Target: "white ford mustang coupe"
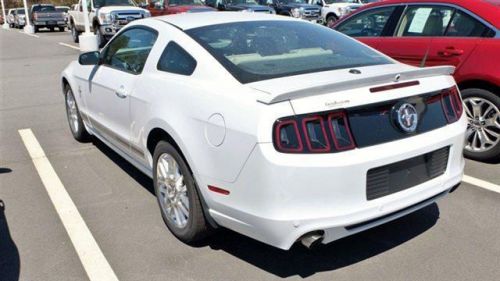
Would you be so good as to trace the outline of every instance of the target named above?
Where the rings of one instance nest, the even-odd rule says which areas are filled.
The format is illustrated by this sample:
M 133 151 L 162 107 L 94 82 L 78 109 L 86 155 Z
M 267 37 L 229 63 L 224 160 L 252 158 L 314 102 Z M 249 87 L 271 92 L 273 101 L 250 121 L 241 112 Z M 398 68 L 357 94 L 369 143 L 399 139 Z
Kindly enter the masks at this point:
M 190 13 L 138 20 L 126 26 L 99 52 L 83 53 L 62 72 L 62 85 L 71 132 L 77 140 L 83 141 L 94 135 L 152 179 L 163 219 L 172 233 L 186 243 L 201 239 L 214 227 L 222 226 L 282 249 L 288 249 L 298 240 L 307 246 L 327 243 L 398 218 L 430 204 L 454 190 L 461 181 L 464 165 L 462 154 L 466 128 L 460 94 L 452 77 L 453 67 L 417 68 L 402 64 L 354 40 L 328 28 L 292 18 L 267 15 L 228 12 L 224 13 Z

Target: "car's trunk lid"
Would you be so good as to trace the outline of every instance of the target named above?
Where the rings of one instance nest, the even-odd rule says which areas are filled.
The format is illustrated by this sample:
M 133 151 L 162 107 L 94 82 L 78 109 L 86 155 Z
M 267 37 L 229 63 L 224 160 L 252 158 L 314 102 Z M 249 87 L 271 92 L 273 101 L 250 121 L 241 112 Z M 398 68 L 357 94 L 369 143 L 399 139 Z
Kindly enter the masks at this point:
M 413 81 L 418 81 L 428 77 L 450 75 L 454 72 L 454 66 L 444 66 L 424 68 L 418 68 L 401 64 L 383 65 L 328 71 L 274 79 L 251 83 L 247 85 L 259 91 L 257 99 L 260 103 L 269 104 L 285 101 L 290 101 L 297 114 L 304 113 L 308 111 L 321 111 L 344 106 L 348 103 L 352 106 L 364 102 L 375 102 L 390 98 L 383 95 L 374 96 L 369 90 L 374 87 L 393 85 Z M 354 99 L 359 101 L 353 103 Z

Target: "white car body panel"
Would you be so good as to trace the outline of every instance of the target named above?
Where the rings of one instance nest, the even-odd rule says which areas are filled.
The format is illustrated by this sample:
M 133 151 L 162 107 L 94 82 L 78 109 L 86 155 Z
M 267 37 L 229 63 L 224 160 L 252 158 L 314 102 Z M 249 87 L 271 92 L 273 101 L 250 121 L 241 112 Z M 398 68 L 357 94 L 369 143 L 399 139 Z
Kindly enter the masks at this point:
M 126 26 L 145 25 L 160 32 L 141 75 L 131 75 L 103 66 L 83 66 L 74 61 L 62 72 L 62 79 L 72 88 L 87 129 L 152 178 L 152 153 L 148 149 L 148 136 L 155 128 L 167 132 L 179 147 L 191 169 L 208 212 L 216 223 L 282 249 L 289 249 L 296 240 L 310 231 L 325 230 L 324 244 L 395 218 L 434 202 L 434 196 L 448 191 L 461 181 L 464 164 L 462 153 L 466 123 L 464 113 L 459 121 L 429 132 L 387 143 L 337 153 L 315 154 L 289 154 L 277 152 L 272 143 L 272 128 L 276 119 L 297 114 L 351 107 L 379 101 L 416 95 L 453 86 L 455 82 L 448 73 L 418 78 L 420 85 L 372 94 L 368 86 L 294 98 L 290 101 L 264 103 L 282 94 L 320 85 L 326 81 L 345 81 L 371 75 L 395 73 L 417 69 L 401 64 L 359 68 L 362 73 L 356 76 L 340 70 L 301 75 L 299 84 L 297 77 L 281 78 L 246 84 L 241 84 L 204 49 L 181 30 L 200 26 L 245 20 L 267 20 L 290 21 L 295 19 L 266 15 L 227 12 L 223 13 L 207 13 L 175 15 L 135 21 Z M 445 174 L 414 187 L 370 201 L 365 198 L 366 174 L 369 169 L 417 156 L 450 145 L 449 163 Z M 156 65 L 165 47 L 173 39 L 197 60 L 197 66 L 191 77 L 158 71 Z M 413 205 L 429 198 L 433 199 L 400 213 L 357 229 L 346 230 L 344 226 L 373 219 Z M 209 191 L 207 185 L 219 186 L 231 192 L 228 196 Z M 127 93 L 127 98 L 119 98 L 115 93 L 122 85 Z M 328 184 L 333 178 L 336 184 Z

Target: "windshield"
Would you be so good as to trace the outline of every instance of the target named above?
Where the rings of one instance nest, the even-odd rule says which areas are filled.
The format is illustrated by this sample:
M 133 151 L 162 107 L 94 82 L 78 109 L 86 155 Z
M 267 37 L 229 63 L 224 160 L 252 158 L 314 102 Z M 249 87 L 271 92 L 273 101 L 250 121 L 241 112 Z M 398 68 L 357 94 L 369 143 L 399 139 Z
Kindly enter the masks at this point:
M 279 0 L 280 3 L 287 4 L 308 4 L 308 1 L 306 0 Z
M 327 4 L 338 3 L 352 3 L 357 4 L 358 2 L 358 0 L 325 0 L 326 5 Z
M 17 9 L 16 13 L 19 14 L 25 14 L 25 10 L 23 9 Z
M 133 0 L 95 0 L 93 1 L 94 5 L 94 8 L 99 8 L 107 6 L 137 6 L 136 2 Z
M 52 12 L 56 11 L 54 6 L 48 5 L 35 5 L 37 6 L 33 6 L 33 12 Z
M 56 8 L 56 11 L 60 12 L 64 12 L 64 13 L 68 12 L 69 8 Z
M 194 5 L 202 5 L 204 4 L 200 1 L 202 0 L 170 0 L 169 2 L 169 6 L 177 6 Z
M 258 3 L 256 1 L 252 0 L 229 0 L 228 3 L 235 5 L 241 5 L 239 4 L 246 5 L 258 5 Z
M 339 69 L 394 63 L 391 60 L 350 38 L 323 26 L 297 21 L 249 21 L 223 24 L 208 26 L 187 30 L 186 33 L 203 46 L 209 52 L 241 83 L 247 83 L 281 77 Z

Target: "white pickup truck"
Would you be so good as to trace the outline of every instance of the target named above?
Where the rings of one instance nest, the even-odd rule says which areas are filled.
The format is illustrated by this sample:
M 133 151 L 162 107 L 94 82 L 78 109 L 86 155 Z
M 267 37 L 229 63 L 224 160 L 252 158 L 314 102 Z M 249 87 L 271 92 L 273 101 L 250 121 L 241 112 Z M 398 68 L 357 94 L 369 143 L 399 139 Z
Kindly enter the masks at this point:
M 337 20 L 346 15 L 352 12 L 363 5 L 367 3 L 375 2 L 379 0 L 310 0 L 310 4 L 315 4 L 321 6 L 321 16 L 326 26 L 331 27 Z
M 135 2 L 132 0 L 87 0 L 88 9 L 83 9 L 82 4 L 82 0 L 79 0 L 78 4 L 74 6 L 74 9 L 69 11 L 69 16 L 68 23 L 74 42 L 78 44 L 78 36 L 85 30 L 84 25 L 84 10 L 89 11 L 90 29 L 97 35 L 99 47 L 103 47 L 107 41 L 123 27 L 131 21 L 151 16 L 150 11 L 137 7 Z

